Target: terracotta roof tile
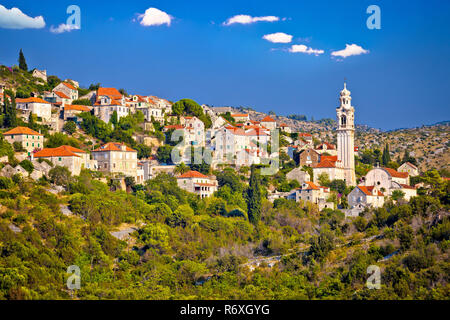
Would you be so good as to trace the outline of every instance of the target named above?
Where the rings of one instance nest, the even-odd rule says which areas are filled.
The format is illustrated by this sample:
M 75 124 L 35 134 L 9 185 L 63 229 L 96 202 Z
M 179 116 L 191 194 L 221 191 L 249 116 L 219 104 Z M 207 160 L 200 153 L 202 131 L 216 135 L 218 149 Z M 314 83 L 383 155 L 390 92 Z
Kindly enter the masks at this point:
M 14 128 L 2 134 L 5 135 L 23 135 L 21 134 L 36 135 L 43 136 L 43 135 L 27 127 L 23 127 L 19 126 L 19 127 Z
M 65 145 L 55 148 L 45 148 L 35 153 L 34 156 L 35 158 L 46 157 L 78 157 L 80 156 L 75 153 L 85 153 L 85 151 L 84 151 L 70 146 Z
M 392 177 L 403 178 L 407 178 L 409 176 L 408 172 L 399 172 L 391 168 L 388 168 L 384 167 L 383 169 L 387 171 Z
M 72 110 L 86 112 L 90 112 L 91 109 L 87 106 L 79 105 L 67 105 L 64 107 L 64 111 L 68 111 Z
M 137 151 L 131 148 L 122 143 L 114 142 L 110 142 L 92 151 L 94 152 L 113 151 L 124 151 L 120 148 L 123 146 L 127 147 L 125 149 L 126 152 L 135 152 Z
M 275 122 L 275 120 L 269 116 L 264 117 L 261 121 L 262 122 Z
M 63 84 L 72 90 L 76 90 L 74 91 L 78 90 L 71 84 L 67 82 L 63 82 Z
M 324 160 L 322 161 L 315 166 L 313 167 L 316 168 L 334 168 L 336 167 L 335 162 L 332 162 L 328 160 Z
M 29 97 L 31 98 L 20 99 L 22 98 L 17 98 L 16 101 L 18 103 L 38 103 L 51 104 L 51 103 L 44 100 L 40 98 L 36 97 Z
M 208 176 L 204 175 L 201 173 L 197 171 L 190 171 L 183 174 L 176 178 L 179 178 L 177 179 L 192 178 L 202 178 L 209 179 Z
M 70 99 L 69 97 L 62 92 L 58 91 L 54 91 L 54 92 L 58 97 L 66 99 Z

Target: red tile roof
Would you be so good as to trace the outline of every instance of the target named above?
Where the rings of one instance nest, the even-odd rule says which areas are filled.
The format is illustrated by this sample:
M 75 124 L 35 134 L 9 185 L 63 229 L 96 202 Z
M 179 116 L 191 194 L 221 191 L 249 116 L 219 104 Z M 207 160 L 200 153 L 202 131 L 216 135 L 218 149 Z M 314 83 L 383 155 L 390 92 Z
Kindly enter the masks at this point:
M 316 185 L 312 182 L 308 181 L 305 182 L 308 186 L 309 187 L 303 190 L 320 190 L 319 186 Z
M 361 191 L 367 195 L 372 196 L 373 196 L 373 192 L 374 186 L 358 186 L 358 187 Z M 378 196 L 383 196 L 383 195 L 379 190 L 377 193 Z
M 40 98 L 36 97 L 29 97 L 31 98 L 20 99 L 22 98 L 17 98 L 16 101 L 18 103 L 39 103 L 50 104 L 50 102 L 48 102 Z
M 334 168 L 336 167 L 335 162 L 332 162 L 328 160 L 324 160 L 322 161 L 315 166 L 313 167 L 316 168 Z
M 321 157 L 321 161 L 323 161 L 327 160 L 331 162 L 337 162 L 338 158 L 337 156 L 330 156 L 322 155 Z
M 418 169 L 416 166 L 409 162 L 405 162 L 404 164 L 406 164 L 410 166 L 415 169 Z
M 113 88 L 107 88 L 100 87 L 97 91 L 97 96 L 109 96 L 113 99 L 121 99 L 122 97 L 122 95 L 117 89 Z
M 164 127 L 165 130 L 169 130 L 173 129 L 178 130 L 186 128 L 182 125 L 168 125 Z
M 34 157 L 38 158 L 43 157 L 78 157 L 80 156 L 75 153 L 85 153 L 85 151 L 84 151 L 70 146 L 65 145 L 55 148 L 45 148 L 39 151 L 34 154 Z
M 19 127 L 14 128 L 2 134 L 5 135 L 22 135 L 26 134 L 31 135 L 37 135 L 41 136 L 43 135 L 27 127 L 23 127 L 19 126 Z
M 316 149 L 319 150 L 323 150 L 323 146 L 326 145 L 327 149 L 335 149 L 335 146 L 326 142 L 323 142 L 323 143 L 319 145 Z
M 408 172 L 399 172 L 391 168 L 388 168 L 384 167 L 383 169 L 387 171 L 392 177 L 403 178 L 407 178 L 409 176 Z
M 62 92 L 58 91 L 54 91 L 55 94 L 61 98 L 67 99 L 71 99 L 69 97 Z
M 90 108 L 88 106 L 78 105 L 67 105 L 64 107 L 64 111 L 75 110 L 75 111 L 90 112 Z
M 412 186 L 404 184 L 399 184 L 403 187 L 401 188 L 410 189 L 414 189 L 415 191 L 416 188 Z
M 274 122 L 276 121 L 269 116 L 267 116 L 260 121 L 262 122 Z
M 127 147 L 125 149 L 126 152 L 137 152 L 137 151 L 131 148 L 130 148 L 123 143 L 113 142 L 110 142 L 92 151 L 94 152 L 113 151 L 124 151 L 120 148 L 123 146 Z
M 76 90 L 74 91 L 78 90 L 71 84 L 67 82 L 63 82 L 63 84 L 72 90 Z
M 250 115 L 246 114 L 231 114 L 231 117 L 234 117 L 232 118 L 237 117 L 247 117 Z
M 208 176 L 204 175 L 201 173 L 197 171 L 190 171 L 183 174 L 176 178 L 179 178 L 177 179 L 192 178 L 208 178 Z

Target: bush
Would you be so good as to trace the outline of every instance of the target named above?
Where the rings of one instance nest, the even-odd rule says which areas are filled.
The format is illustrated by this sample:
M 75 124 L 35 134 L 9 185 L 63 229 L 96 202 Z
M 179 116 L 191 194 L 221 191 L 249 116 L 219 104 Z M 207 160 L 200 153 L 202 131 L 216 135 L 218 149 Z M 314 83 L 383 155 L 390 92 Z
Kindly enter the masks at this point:
M 20 166 L 23 168 L 30 174 L 33 172 L 34 168 L 34 167 L 31 161 L 25 159 L 21 163 L 20 161 Z

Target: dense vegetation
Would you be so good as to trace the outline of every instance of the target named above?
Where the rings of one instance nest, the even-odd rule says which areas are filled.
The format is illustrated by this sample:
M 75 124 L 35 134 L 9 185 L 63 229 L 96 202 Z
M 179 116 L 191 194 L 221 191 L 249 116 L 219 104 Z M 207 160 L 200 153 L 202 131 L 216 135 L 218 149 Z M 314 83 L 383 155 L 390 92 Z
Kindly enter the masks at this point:
M 38 184 L 16 177 L 0 179 L 0 299 L 48 299 L 76 297 L 82 299 L 368 299 L 449 299 L 449 268 L 448 253 L 450 241 L 449 184 L 433 173 L 423 178 L 427 188 L 409 203 L 399 200 L 395 205 L 391 200 L 382 208 L 365 212 L 360 217 L 347 220 L 340 211 L 329 209 L 319 212 L 314 205 L 279 199 L 272 204 L 262 197 L 258 205 L 254 204 L 265 189 L 254 167 L 250 187 L 245 182 L 247 173 L 237 175 L 231 169 L 216 173 L 221 187 L 214 197 L 201 199 L 178 188 L 175 177 L 161 175 L 143 185 L 132 184 L 132 192 L 117 191 L 98 180 L 95 173 L 83 171 L 80 177 L 71 177 L 68 171 L 55 167 L 51 173 L 51 181 L 63 187 L 65 191 L 59 194 L 52 194 L 49 180 L 41 179 Z M 382 270 L 382 290 L 370 290 L 365 287 L 367 266 L 377 264 Z M 264 262 L 252 272 L 241 264 L 258 255 L 282 255 L 280 262 L 272 266 Z M 72 264 L 81 268 L 81 289 L 71 293 L 66 289 L 67 269 Z M 137 228 L 126 241 L 114 238 L 110 232 L 132 226 Z M 65 204 L 73 212 L 68 217 L 60 212 Z M 391 253 L 392 258 L 381 261 Z M 254 189 L 259 186 L 261 194 Z

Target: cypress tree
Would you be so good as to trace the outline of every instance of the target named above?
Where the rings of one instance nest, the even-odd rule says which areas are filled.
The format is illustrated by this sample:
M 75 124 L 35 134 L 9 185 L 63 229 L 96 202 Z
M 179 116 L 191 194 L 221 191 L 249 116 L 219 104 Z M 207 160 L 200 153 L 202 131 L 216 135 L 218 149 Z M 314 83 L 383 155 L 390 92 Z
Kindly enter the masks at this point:
M 387 166 L 391 160 L 390 155 L 389 149 L 389 145 L 387 143 L 383 151 L 382 158 L 382 164 L 385 166 Z
M 248 192 L 248 215 L 249 221 L 255 225 L 260 221 L 261 217 L 261 200 L 260 179 L 259 174 L 256 169 L 254 165 L 252 165 L 249 185 Z
M 21 70 L 28 71 L 28 68 L 25 57 L 24 56 L 22 49 L 20 49 L 19 56 L 19 61 L 18 59 L 19 65 L 19 67 Z

